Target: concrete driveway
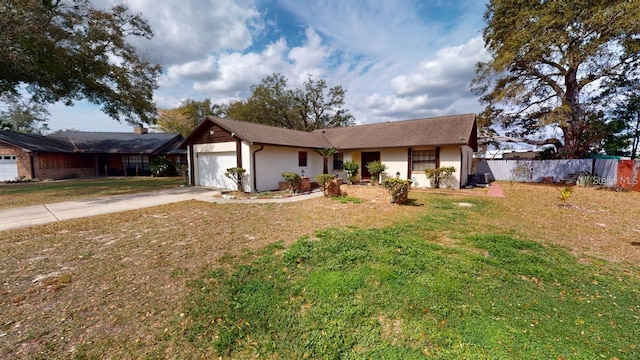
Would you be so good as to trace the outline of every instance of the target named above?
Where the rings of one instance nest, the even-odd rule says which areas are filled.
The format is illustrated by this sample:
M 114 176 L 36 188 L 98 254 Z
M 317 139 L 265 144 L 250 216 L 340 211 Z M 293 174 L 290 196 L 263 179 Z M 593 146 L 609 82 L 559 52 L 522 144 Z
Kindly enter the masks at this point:
M 59 221 L 143 208 L 189 200 L 213 200 L 215 195 L 220 195 L 220 191 L 211 189 L 196 187 L 183 187 L 179 188 L 127 195 L 123 195 L 63 202 L 0 210 L 0 231 L 5 230 L 50 223 Z
M 324 195 L 320 192 L 314 192 L 310 194 L 280 199 L 269 199 L 235 200 L 219 198 L 221 191 L 209 188 L 199 187 L 183 187 L 174 189 L 90 199 L 86 199 L 0 210 L 0 231 L 50 223 L 59 221 L 125 211 L 184 201 L 195 200 L 219 203 L 266 203 L 299 201 Z

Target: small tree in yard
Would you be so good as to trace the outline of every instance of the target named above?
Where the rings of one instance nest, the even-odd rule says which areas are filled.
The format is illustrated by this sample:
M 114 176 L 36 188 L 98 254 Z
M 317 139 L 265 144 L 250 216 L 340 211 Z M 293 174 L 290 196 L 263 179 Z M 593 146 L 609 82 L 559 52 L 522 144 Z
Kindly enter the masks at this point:
M 225 173 L 225 176 L 235 182 L 238 190 L 241 191 L 243 190 L 243 178 L 246 171 L 244 168 L 240 167 L 235 167 L 231 168 L 228 168 Z
M 285 172 L 281 174 L 281 175 L 289 185 L 289 186 L 291 193 L 296 193 L 299 187 L 302 182 L 302 178 L 297 173 L 289 172 Z
M 441 167 L 436 169 L 426 169 L 425 174 L 428 178 L 432 180 L 432 184 L 433 188 L 440 188 L 440 185 L 444 182 L 445 187 L 451 187 L 450 180 L 453 173 L 455 173 L 455 167 Z
M 573 191 L 574 190 L 570 187 L 566 186 L 560 189 L 558 189 L 558 190 L 560 194 L 558 197 L 559 201 L 560 199 L 561 201 L 564 206 L 567 202 Z
M 315 152 L 320 155 L 323 159 L 323 172 L 324 174 L 328 173 L 328 159 L 332 156 L 338 152 L 337 149 L 333 148 L 323 148 L 321 149 L 314 149 Z
M 401 204 L 405 203 L 408 199 L 408 194 L 411 187 L 411 180 L 407 180 L 395 178 L 389 178 L 384 180 L 383 184 L 384 188 L 388 190 L 391 196 L 391 203 Z
M 352 184 L 355 178 L 355 177 L 358 173 L 359 168 L 359 164 L 355 162 L 351 161 L 345 161 L 343 164 L 343 168 L 347 176 L 348 184 Z
M 328 184 L 334 179 L 334 176 L 330 174 L 320 174 L 315 177 L 316 182 L 322 187 L 323 193 L 325 197 L 327 196 L 327 192 L 326 192 Z
M 368 170 L 371 175 L 371 181 L 374 185 L 378 183 L 379 177 L 387 168 L 387 166 L 379 161 L 372 161 L 374 162 L 369 162 L 366 166 Z

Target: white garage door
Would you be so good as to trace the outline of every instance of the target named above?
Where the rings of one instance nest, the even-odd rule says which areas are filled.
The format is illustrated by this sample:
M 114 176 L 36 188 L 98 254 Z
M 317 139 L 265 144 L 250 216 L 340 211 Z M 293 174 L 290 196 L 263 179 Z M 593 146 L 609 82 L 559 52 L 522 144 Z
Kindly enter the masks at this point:
M 18 178 L 17 161 L 15 155 L 0 155 L 0 181 L 8 181 L 15 180 Z
M 238 166 L 235 152 L 222 152 L 220 153 L 204 153 L 198 154 L 197 160 L 198 166 L 198 185 L 226 189 L 236 189 L 235 183 L 224 175 L 226 169 Z

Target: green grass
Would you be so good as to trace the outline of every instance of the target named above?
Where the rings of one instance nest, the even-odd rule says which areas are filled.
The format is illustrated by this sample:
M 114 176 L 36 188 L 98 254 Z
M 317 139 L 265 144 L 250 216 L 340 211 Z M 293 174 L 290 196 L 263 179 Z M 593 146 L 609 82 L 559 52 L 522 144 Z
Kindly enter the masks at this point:
M 127 178 L 110 178 L 76 179 L 60 181 L 48 181 L 0 185 L 0 208 L 5 208 L 34 205 L 80 199 L 82 198 L 129 194 L 177 187 L 184 182 L 182 177 L 131 177 Z
M 363 202 L 363 200 L 359 198 L 350 196 L 336 196 L 334 197 L 330 197 L 332 200 L 340 202 L 341 204 L 352 203 L 358 204 Z
M 468 215 L 491 205 L 481 200 L 474 201 L 474 208 L 461 208 L 447 197 L 433 197 L 425 214 L 409 223 L 378 229 L 327 230 L 317 233 L 315 239 L 302 238 L 287 249 L 278 244 L 270 246 L 253 258 L 229 258 L 229 266 L 212 270 L 192 284 L 185 311 L 189 324 L 183 332 L 185 338 L 204 353 L 233 358 L 252 358 L 256 356 L 275 358 L 418 359 L 427 356 L 446 359 L 569 359 L 640 359 L 640 348 L 637 344 L 640 337 L 640 279 L 616 270 L 615 266 L 582 265 L 561 248 L 500 234 L 482 233 Z M 450 239 L 448 245 L 437 243 L 442 238 Z

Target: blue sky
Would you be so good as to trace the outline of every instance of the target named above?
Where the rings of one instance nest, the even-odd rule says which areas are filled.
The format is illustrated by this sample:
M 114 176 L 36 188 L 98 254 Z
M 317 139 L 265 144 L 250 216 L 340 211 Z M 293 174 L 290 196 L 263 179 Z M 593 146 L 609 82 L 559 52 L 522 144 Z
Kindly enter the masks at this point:
M 488 59 L 481 37 L 485 2 L 476 0 L 447 1 L 441 0 L 341 0 L 201 0 L 181 1 L 129 0 L 129 7 L 147 19 L 156 34 L 151 41 L 133 40 L 136 47 L 161 63 L 164 71 L 153 99 L 160 108 L 176 107 L 183 99 L 211 99 L 215 104 L 248 97 L 250 85 L 259 83 L 262 78 L 275 72 L 284 74 L 292 87 L 300 87 L 309 74 L 327 80 L 329 86 L 342 85 L 347 91 L 346 106 L 360 124 L 481 111 L 481 107 L 469 90 L 475 64 Z M 100 112 L 100 108 L 81 101 L 71 108 L 56 104 L 50 107 L 51 116 L 49 125 L 52 130 L 71 129 L 86 131 L 131 131 L 130 125 L 113 120 Z M 93 0 L 97 6 L 111 6 L 120 0 Z

